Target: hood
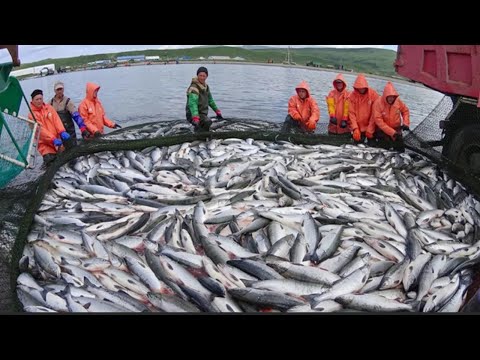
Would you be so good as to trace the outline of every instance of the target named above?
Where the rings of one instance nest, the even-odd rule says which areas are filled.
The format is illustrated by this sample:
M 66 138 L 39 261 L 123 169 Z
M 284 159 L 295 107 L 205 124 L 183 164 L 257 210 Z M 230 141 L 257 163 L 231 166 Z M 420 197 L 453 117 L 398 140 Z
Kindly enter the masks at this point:
M 386 85 L 383 92 L 383 98 L 385 101 L 387 97 L 390 96 L 395 96 L 396 99 L 399 95 L 396 91 L 392 83 L 389 80 Z
M 310 88 L 307 82 L 305 81 L 300 82 L 295 89 L 298 95 L 298 90 L 301 89 L 303 89 L 307 91 L 307 98 L 311 97 L 310 96 Z
M 355 89 L 368 88 L 369 86 L 367 81 L 364 75 L 363 74 L 359 74 L 356 79 L 353 85 L 353 86 Z
M 90 82 L 88 82 L 86 86 L 86 96 L 88 100 L 94 100 L 94 94 L 95 90 L 100 89 L 100 86 L 94 83 Z
M 335 81 L 340 80 L 344 83 L 344 87 L 343 91 L 346 90 L 347 86 L 347 84 L 343 76 L 343 74 L 339 73 L 336 77 L 332 83 L 333 86 L 336 90 L 335 85 Z

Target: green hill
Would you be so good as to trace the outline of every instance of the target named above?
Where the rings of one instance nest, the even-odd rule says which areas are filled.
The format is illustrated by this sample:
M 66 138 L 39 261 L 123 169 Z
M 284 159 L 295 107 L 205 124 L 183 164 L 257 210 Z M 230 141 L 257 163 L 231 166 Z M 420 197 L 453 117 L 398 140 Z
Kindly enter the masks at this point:
M 209 46 L 188 49 L 168 50 L 145 50 L 93 55 L 56 59 L 49 59 L 22 65 L 19 69 L 27 67 L 44 65 L 54 63 L 56 68 L 68 66 L 76 67 L 83 66 L 90 62 L 107 59 L 114 60 L 117 56 L 132 55 L 160 56 L 161 60 L 189 57 L 194 60 L 200 57 L 218 56 L 243 57 L 245 61 L 265 63 L 269 61 L 276 63 L 281 63 L 286 60 L 287 48 L 266 48 L 260 47 L 255 49 L 250 46 L 245 47 Z M 292 48 L 290 52 L 292 61 L 299 65 L 313 64 L 323 67 L 338 68 L 342 64 L 344 69 L 350 69 L 357 72 L 387 76 L 395 75 L 393 64 L 397 53 L 391 50 L 371 48 L 353 49 L 319 48 Z

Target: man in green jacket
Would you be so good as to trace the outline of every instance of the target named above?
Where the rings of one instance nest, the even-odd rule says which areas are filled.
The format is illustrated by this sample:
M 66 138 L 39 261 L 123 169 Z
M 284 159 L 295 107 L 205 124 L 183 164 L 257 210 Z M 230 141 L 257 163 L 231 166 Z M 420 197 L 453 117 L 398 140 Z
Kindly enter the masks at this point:
M 223 119 L 221 112 L 218 108 L 211 94 L 208 84 L 205 83 L 208 76 L 208 70 L 204 67 L 200 67 L 197 71 L 197 77 L 194 77 L 187 91 L 186 118 L 194 127 L 194 131 L 209 131 L 212 121 L 208 116 L 209 105 L 215 112 L 218 120 Z

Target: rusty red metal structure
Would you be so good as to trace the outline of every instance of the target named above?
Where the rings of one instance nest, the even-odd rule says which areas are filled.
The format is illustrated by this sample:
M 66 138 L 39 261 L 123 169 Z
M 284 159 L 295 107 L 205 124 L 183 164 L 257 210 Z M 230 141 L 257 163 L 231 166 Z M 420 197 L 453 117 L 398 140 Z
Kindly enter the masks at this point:
M 433 89 L 448 95 L 458 95 L 478 99 L 480 98 L 480 45 L 399 45 L 396 60 L 394 64 L 396 71 L 398 74 L 414 81 L 419 82 Z M 480 101 L 476 104 L 480 108 Z

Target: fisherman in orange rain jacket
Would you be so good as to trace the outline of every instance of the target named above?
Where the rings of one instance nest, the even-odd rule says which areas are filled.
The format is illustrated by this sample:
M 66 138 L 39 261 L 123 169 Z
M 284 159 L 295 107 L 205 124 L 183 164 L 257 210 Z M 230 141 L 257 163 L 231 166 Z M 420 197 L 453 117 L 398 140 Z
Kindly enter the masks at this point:
M 348 113 L 353 140 L 357 143 L 364 143 L 366 137 L 369 145 L 373 145 L 376 124 L 372 116 L 372 105 L 379 96 L 375 90 L 369 87 L 367 80 L 363 74 L 359 74 L 356 79 L 353 86 L 354 90 L 350 93 Z
M 95 137 L 99 137 L 104 134 L 104 126 L 111 128 L 120 128 L 122 127 L 106 117 L 103 105 L 98 98 L 98 93 L 100 86 L 94 83 L 88 82 L 86 86 L 86 96 L 79 106 L 79 111 L 80 115 L 83 119 L 88 131 Z
M 289 100 L 288 105 L 288 114 L 285 120 L 282 131 L 289 132 L 293 129 L 300 132 L 305 132 L 312 133 L 316 130 L 316 125 L 320 117 L 320 111 L 317 103 L 310 93 L 310 88 L 306 81 L 302 81 L 295 89 L 297 94 L 292 96 Z
M 405 150 L 403 141 L 402 130 L 410 130 L 410 119 L 408 107 L 399 99 L 399 95 L 391 82 L 387 82 L 383 92 L 383 96 L 378 98 L 374 103 L 372 109 L 372 115 L 377 127 L 375 135 L 378 140 L 378 145 L 387 149 L 392 148 L 401 152 Z
M 36 120 L 40 125 L 40 133 L 38 145 L 38 150 L 43 157 L 45 167 L 48 165 L 55 159 L 58 152 L 62 149 L 63 145 L 71 141 L 71 136 L 67 133 L 59 116 L 52 106 L 43 102 L 43 94 L 42 90 L 36 89 L 31 94 L 32 100 L 30 104 L 31 111 L 28 115 L 29 120 Z
M 328 133 L 333 135 L 340 134 L 346 134 L 351 132 L 348 123 L 349 103 L 348 101 L 349 93 L 347 89 L 347 84 L 342 74 L 338 74 L 333 82 L 334 89 L 330 91 L 326 99 L 330 119 L 328 127 Z

